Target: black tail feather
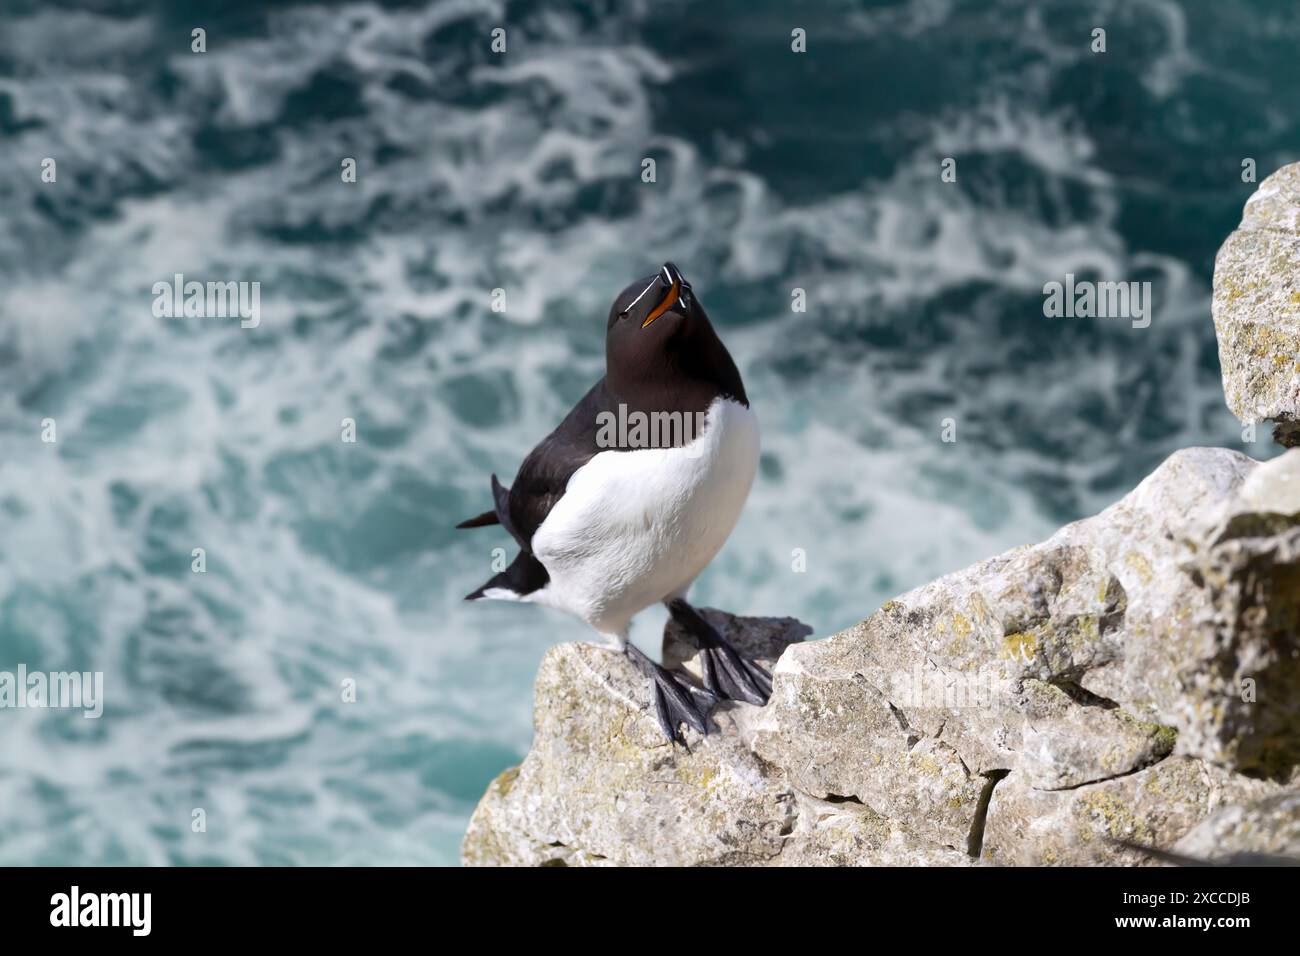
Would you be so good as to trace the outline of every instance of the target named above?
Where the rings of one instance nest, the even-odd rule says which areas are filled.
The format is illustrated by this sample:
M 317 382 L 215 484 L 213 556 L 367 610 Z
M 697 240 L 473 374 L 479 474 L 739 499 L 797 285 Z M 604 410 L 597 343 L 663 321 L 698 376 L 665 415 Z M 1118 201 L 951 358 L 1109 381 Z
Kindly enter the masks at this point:
M 480 527 L 493 525 L 501 523 L 494 509 L 483 513 L 473 518 L 463 521 L 455 526 L 458 529 L 463 529 Z
M 518 534 L 511 519 L 509 508 L 509 488 L 502 486 L 494 473 L 491 477 L 491 483 L 495 504 L 495 512 L 501 525 L 522 547 L 527 547 L 527 543 Z
M 494 509 L 459 523 L 454 527 L 461 529 L 481 527 L 499 524 L 518 542 L 522 549 L 528 545 L 517 533 L 510 517 L 509 506 L 509 488 L 502 485 L 494 473 L 491 477 L 491 484 L 494 501 Z
M 464 600 L 477 600 L 483 598 L 488 590 L 499 589 L 511 592 L 518 597 L 523 597 L 544 586 L 549 582 L 549 575 L 544 566 L 528 551 L 520 551 L 510 565 L 503 571 L 495 575 L 477 589 L 466 596 Z

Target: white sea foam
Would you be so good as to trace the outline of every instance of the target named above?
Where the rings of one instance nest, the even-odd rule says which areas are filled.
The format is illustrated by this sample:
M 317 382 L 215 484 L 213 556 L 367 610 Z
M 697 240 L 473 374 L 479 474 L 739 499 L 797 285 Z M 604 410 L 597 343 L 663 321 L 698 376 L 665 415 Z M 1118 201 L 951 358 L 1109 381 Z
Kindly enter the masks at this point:
M 1056 495 L 1080 514 L 1108 504 L 1125 445 L 1076 414 L 1086 399 L 1114 409 L 1135 374 L 1118 330 L 1081 340 L 1072 365 L 1027 362 L 1013 313 L 980 295 L 1026 296 L 1069 271 L 1120 277 L 1141 269 L 1156 281 L 1161 384 L 1187 402 L 1164 446 L 1204 440 L 1222 398 L 1198 374 L 1195 323 L 1207 321 L 1207 291 L 1182 263 L 1126 247 L 1111 175 L 1070 113 L 992 91 L 973 109 L 934 116 L 891 175 L 798 200 L 747 167 L 744 129 L 719 164 L 657 112 L 656 99 L 683 67 L 624 38 L 586 37 L 562 14 L 540 19 L 507 65 L 427 52 L 433 31 L 496 22 L 501 6 L 446 2 L 415 10 L 360 5 L 277 15 L 266 37 L 229 37 L 205 55 L 170 54 L 178 89 L 167 99 L 107 54 L 154 55 L 145 21 L 83 22 L 83 52 L 67 56 L 48 15 L 20 18 L 2 48 L 33 68 L 57 53 L 58 83 L 4 81 L 16 115 L 47 122 L 54 146 L 28 131 L 13 149 L 28 169 L 56 147 L 67 192 L 49 195 L 81 228 L 70 237 L 32 210 L 42 185 L 0 163 L 0 190 L 16 197 L 13 226 L 0 241 L 0 442 L 0 649 L 20 648 L 43 666 L 104 670 L 107 708 L 93 735 L 43 715 L 6 722 L 0 760 L 0 862 L 449 862 L 477 787 L 528 746 L 531 680 L 546 642 L 585 637 L 581 625 L 537 608 L 461 604 L 508 539 L 496 530 L 454 533 L 449 525 L 488 506 L 488 472 L 509 480 L 520 459 L 602 372 L 604 315 L 613 292 L 669 257 L 684 267 L 737 360 L 763 427 L 765 463 L 735 535 L 697 587 L 696 599 L 743 613 L 800 615 L 822 635 L 854 622 L 891 595 L 1006 548 L 1046 536 L 1061 519 L 1043 506 Z M 152 318 L 150 286 L 176 273 L 262 282 L 264 319 L 257 329 Z M 1015 156 L 1042 186 L 1016 195 L 958 189 L 937 179 L 938 158 Z M 354 75 L 360 113 L 308 122 L 284 113 L 290 97 L 321 75 Z M 952 5 L 928 0 L 858 20 L 863 34 L 941 30 Z M 266 136 L 269 160 L 213 166 L 192 141 L 197 126 L 241 146 Z M 1188 61 L 1177 45 L 1151 82 L 1177 85 Z M 16 235 L 48 238 L 49 259 L 35 264 Z M 652 647 L 663 613 L 647 612 L 633 634 Z M 653 150 L 661 181 L 637 183 L 638 162 Z M 339 156 L 358 158 L 356 186 L 339 182 Z M 1077 450 L 1064 457 L 1027 436 L 1059 437 Z M 809 313 L 789 312 L 791 287 L 809 290 Z M 473 88 L 475 106 L 438 92 L 457 83 Z M 957 418 L 957 443 L 938 441 L 941 417 Z M 866 346 L 881 329 L 896 330 L 903 345 Z M 58 443 L 39 441 L 44 417 L 58 421 Z M 342 419 L 357 421 L 358 444 L 340 442 Z M 489 291 L 507 289 L 507 312 L 491 312 Z M 192 548 L 206 549 L 207 572 L 190 572 Z M 1082 212 L 1062 197 L 1073 187 L 1090 197 Z M 357 703 L 342 703 L 342 680 L 357 680 Z M 193 808 L 207 811 L 207 832 L 191 832 Z M 790 570 L 794 548 L 806 550 L 807 573 Z M 78 166 L 102 171 L 74 191 Z M 1028 50 L 1057 43 L 1029 30 Z

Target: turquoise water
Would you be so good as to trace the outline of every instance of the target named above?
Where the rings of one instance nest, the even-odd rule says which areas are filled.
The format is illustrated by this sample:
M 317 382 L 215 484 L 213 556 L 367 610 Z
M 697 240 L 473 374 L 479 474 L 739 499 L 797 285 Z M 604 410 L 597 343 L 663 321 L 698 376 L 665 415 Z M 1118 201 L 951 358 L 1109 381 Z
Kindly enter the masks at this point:
M 1267 436 L 1249 447 L 1223 405 L 1208 298 L 1213 256 L 1254 186 L 1239 176 L 1246 156 L 1265 174 L 1299 157 L 1300 21 L 1292 4 L 1195 2 L 595 3 L 274 4 L 5 2 L 0 54 L 0 669 L 102 670 L 107 703 L 99 721 L 68 711 L 0 710 L 0 863 L 452 864 L 467 817 L 487 781 L 528 749 L 532 677 L 547 645 L 585 636 L 580 625 L 537 607 L 461 604 L 507 539 L 495 530 L 454 533 L 452 524 L 487 507 L 489 471 L 505 476 L 601 372 L 604 314 L 615 291 L 670 257 L 689 275 L 740 365 L 765 433 L 761 472 L 740 528 L 695 591 L 698 601 L 745 613 L 798 615 L 823 636 L 860 619 L 891 595 L 1050 531 L 1117 499 L 1175 447 L 1213 443 L 1268 456 Z M 1068 274 L 1153 282 L 1154 322 L 1043 318 L 1041 287 Z M 179 271 L 189 278 L 261 282 L 261 321 L 155 318 L 151 288 Z M 633 636 L 653 647 L 663 614 L 646 612 Z M 495 26 L 507 27 L 508 55 L 488 52 Z M 789 52 L 792 28 L 808 30 L 808 53 Z M 192 28 L 206 29 L 208 53 L 189 52 Z M 341 158 L 357 159 L 357 183 L 340 182 Z M 1107 53 L 1088 50 L 1096 25 L 1107 27 Z M 957 182 L 940 182 L 942 158 L 957 159 Z M 640 181 L 645 156 L 657 158 L 657 183 Z M 807 313 L 790 312 L 793 288 L 807 290 Z M 956 421 L 957 442 L 939 441 L 943 418 Z M 57 182 L 40 181 L 44 158 L 57 160 Z M 506 312 L 492 312 L 492 289 L 506 289 Z M 341 441 L 343 419 L 356 420 L 357 442 Z M 206 572 L 191 571 L 193 548 L 205 549 Z

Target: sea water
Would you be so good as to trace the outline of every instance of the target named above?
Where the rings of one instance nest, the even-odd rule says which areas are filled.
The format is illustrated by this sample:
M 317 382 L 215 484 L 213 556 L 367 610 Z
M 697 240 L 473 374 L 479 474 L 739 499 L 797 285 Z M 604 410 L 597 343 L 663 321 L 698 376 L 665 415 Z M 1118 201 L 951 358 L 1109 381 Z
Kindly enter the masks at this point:
M 102 674 L 103 717 L 50 708 L 0 709 L 0 863 L 452 864 L 470 811 L 489 780 L 527 752 L 535 669 L 549 644 L 585 637 L 581 625 L 538 607 L 460 601 L 491 574 L 509 540 L 499 529 L 452 530 L 490 505 L 489 473 L 510 481 L 520 460 L 602 373 L 605 315 L 614 293 L 670 258 L 684 269 L 740 367 L 764 432 L 760 474 L 737 532 L 695 588 L 696 601 L 746 614 L 797 615 L 823 637 L 864 617 L 892 595 L 1052 531 L 1119 498 L 1175 448 L 1210 443 L 1270 456 L 1266 430 L 1251 446 L 1224 407 L 1209 302 L 1213 255 L 1256 185 L 1241 178 L 1248 157 L 1263 174 L 1299 157 L 1296 11 L 1287 3 L 918 0 L 884 3 L 692 2 L 59 3 L 9 0 L 0 34 L 0 669 Z M 1150 283 L 1151 324 L 1043 314 L 1044 286 L 1067 278 Z M 154 314 L 155 284 L 257 282 L 260 317 Z M 633 637 L 653 649 L 665 615 L 657 609 L 639 619 Z M 502 26 L 507 52 L 492 53 L 491 31 Z

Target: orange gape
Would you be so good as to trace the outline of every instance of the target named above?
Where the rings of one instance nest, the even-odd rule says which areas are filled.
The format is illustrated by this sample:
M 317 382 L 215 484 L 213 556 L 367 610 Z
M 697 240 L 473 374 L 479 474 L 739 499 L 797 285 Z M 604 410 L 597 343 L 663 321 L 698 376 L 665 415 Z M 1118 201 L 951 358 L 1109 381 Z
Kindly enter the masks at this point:
M 680 291 L 680 282 L 674 280 L 666 297 L 648 316 L 643 323 L 642 328 L 646 328 L 676 302 Z

